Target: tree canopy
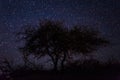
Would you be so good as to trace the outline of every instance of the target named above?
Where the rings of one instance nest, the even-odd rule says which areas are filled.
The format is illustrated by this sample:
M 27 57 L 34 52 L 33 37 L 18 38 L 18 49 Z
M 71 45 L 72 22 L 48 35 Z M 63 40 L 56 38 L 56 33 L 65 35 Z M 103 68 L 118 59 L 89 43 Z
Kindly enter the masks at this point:
M 65 62 L 73 55 L 81 54 L 85 54 L 90 53 L 96 50 L 100 47 L 102 47 L 109 43 L 106 39 L 102 37 L 99 31 L 95 30 L 91 29 L 93 28 L 89 28 L 86 26 L 82 26 L 80 25 L 74 26 L 70 28 L 67 27 L 62 23 L 58 21 L 54 21 L 48 20 L 47 21 L 41 22 L 37 27 L 33 27 L 33 26 L 28 25 L 27 24 L 28 28 L 25 28 L 23 32 L 20 32 L 20 37 L 21 35 L 22 40 L 26 41 L 25 42 L 24 46 L 19 49 L 23 52 L 23 54 L 26 56 L 33 55 L 38 58 L 42 57 L 43 56 L 48 55 L 51 59 L 52 62 L 54 66 L 54 70 L 57 70 L 58 68 L 58 64 L 59 62 L 62 70 L 64 67 Z

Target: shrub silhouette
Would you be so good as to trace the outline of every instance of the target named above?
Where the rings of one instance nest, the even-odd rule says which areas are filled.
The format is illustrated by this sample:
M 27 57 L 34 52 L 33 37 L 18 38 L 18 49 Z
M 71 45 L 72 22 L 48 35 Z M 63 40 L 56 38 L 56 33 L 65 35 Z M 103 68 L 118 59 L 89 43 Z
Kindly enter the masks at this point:
M 2 73 L 0 76 L 0 80 L 8 80 L 12 79 L 11 75 L 14 70 L 13 67 L 7 58 L 4 58 L 4 59 L 0 61 L 0 70 Z

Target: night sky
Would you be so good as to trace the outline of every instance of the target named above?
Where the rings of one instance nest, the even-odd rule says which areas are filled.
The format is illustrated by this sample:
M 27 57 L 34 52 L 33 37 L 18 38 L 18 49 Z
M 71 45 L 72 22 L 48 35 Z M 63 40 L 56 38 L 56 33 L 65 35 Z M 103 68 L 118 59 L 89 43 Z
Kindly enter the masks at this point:
M 20 59 L 19 57 L 20 53 L 18 52 L 18 48 L 19 44 L 16 42 L 15 33 L 21 30 L 21 26 L 28 23 L 35 24 L 41 19 L 45 19 L 56 20 L 65 21 L 68 25 L 69 26 L 76 24 L 81 24 L 90 25 L 94 27 L 98 27 L 103 33 L 104 36 L 111 41 L 111 44 L 107 47 L 103 49 L 101 49 L 96 52 L 98 55 L 95 56 L 97 57 L 103 60 L 103 59 L 107 59 L 111 57 L 115 57 L 113 58 L 118 59 L 120 58 L 120 14 L 120 0 L 0 0 L 0 44 L 0 55 L 6 57 L 10 59 L 18 60 Z

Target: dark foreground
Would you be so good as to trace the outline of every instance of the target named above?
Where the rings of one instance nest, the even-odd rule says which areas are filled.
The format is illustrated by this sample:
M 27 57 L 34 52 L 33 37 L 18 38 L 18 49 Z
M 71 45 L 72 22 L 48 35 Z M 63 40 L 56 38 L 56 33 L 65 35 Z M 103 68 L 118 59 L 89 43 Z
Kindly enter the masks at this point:
M 120 73 L 111 73 L 113 72 L 109 73 L 98 73 L 100 72 L 96 73 L 88 73 L 90 72 L 86 73 L 82 73 L 84 74 L 80 73 L 76 73 L 72 72 L 74 73 L 70 72 L 50 72 L 40 71 L 42 72 L 36 71 L 29 71 L 23 72 L 25 71 L 21 72 L 23 71 L 19 72 L 17 72 L 11 75 L 11 79 L 0 78 L 0 80 L 120 80 Z
M 23 67 L 13 70 L 9 75 L 8 77 L 8 75 L 4 75 L 0 76 L 0 80 L 120 80 L 120 64 L 109 64 L 108 66 L 108 64 L 104 66 L 105 65 L 98 65 L 100 64 L 94 65 L 96 64 L 89 65 L 87 64 L 86 66 L 82 65 L 78 66 L 71 66 L 67 67 L 63 70 L 56 71 L 50 70 L 45 70 L 41 69 L 29 68 L 31 69 Z
M 73 72 L 74 73 L 70 72 L 46 72 L 42 71 L 42 72 L 37 71 L 33 72 L 29 71 L 27 72 L 15 73 L 13 76 L 12 74 L 13 80 L 120 80 L 120 73 L 111 73 L 113 72 L 109 73 L 111 72 L 107 73 L 98 73 L 100 72 L 96 73 L 88 73 L 90 72 L 86 73 L 81 74 L 83 73 L 79 73 L 75 72 L 77 73 Z
M 102 75 L 96 76 L 97 75 L 93 76 L 94 75 L 90 76 L 82 76 L 68 75 L 28 75 L 30 76 L 17 77 L 13 79 L 16 80 L 120 80 L 119 76 L 115 75 L 117 76 L 113 75 L 115 76 L 111 76 L 107 75 L 107 76 L 104 75 L 100 76 Z

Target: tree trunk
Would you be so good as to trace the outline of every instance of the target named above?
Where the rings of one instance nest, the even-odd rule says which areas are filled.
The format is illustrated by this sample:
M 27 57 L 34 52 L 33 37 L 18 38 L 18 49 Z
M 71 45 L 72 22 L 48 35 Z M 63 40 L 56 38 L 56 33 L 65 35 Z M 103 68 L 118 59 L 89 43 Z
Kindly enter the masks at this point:
M 54 63 L 53 71 L 58 71 L 58 65 L 57 67 L 58 62 L 56 60 Z
M 55 55 L 55 57 L 51 54 L 50 53 L 48 47 L 46 49 L 48 54 L 52 61 L 54 66 L 53 67 L 53 71 L 56 71 L 54 72 L 58 71 L 58 58 L 59 60 L 58 55 Z
M 48 47 L 46 49 L 48 54 L 51 59 L 54 66 L 53 67 L 53 71 L 57 71 L 58 69 L 57 68 L 58 62 L 57 58 L 53 58 L 55 57 L 51 54 L 50 53 Z
M 64 70 L 64 64 L 66 59 L 66 55 L 65 52 L 62 60 L 61 63 L 61 70 Z
M 54 63 L 54 69 L 53 69 L 56 73 L 58 70 L 58 59 L 59 61 L 58 55 L 55 55 L 53 63 Z

